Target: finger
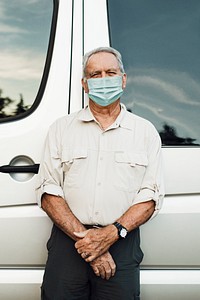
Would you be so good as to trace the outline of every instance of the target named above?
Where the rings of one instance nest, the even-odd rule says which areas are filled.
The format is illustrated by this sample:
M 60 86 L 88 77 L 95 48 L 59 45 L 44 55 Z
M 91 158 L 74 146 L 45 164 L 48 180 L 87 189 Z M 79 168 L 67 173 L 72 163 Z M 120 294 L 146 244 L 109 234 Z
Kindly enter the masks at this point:
M 85 252 L 81 249 L 79 248 L 78 248 L 76 248 L 78 253 L 81 254 Z
M 81 255 L 83 259 L 87 259 L 90 255 L 90 253 L 83 252 Z
M 103 266 L 105 270 L 105 276 L 106 280 L 109 280 L 112 275 L 112 270 L 110 265 L 109 262 L 104 262 Z
M 110 261 L 111 275 L 112 276 L 114 276 L 116 271 L 116 265 L 113 260 L 111 263 Z
M 90 247 L 91 247 L 91 243 L 93 243 L 88 239 L 87 239 L 86 235 L 85 237 L 79 238 L 79 240 L 75 242 L 75 247 L 76 249 L 80 248 L 78 249 L 84 248 L 89 246 Z
M 100 275 L 100 270 L 96 267 L 92 266 L 93 270 L 95 274 L 95 275 L 99 277 Z
M 85 261 L 89 263 L 96 259 L 98 256 L 98 255 L 93 254 L 93 256 L 90 252 L 90 254 L 86 259 L 85 257 Z
M 82 241 L 83 240 L 80 240 L 75 243 L 75 248 L 79 250 L 79 254 L 81 252 L 83 252 L 85 251 L 81 249 L 84 249 L 86 247 Z
M 82 254 L 81 252 L 81 256 L 84 260 L 87 256 L 87 255 L 84 251 Z
M 94 256 L 96 258 L 98 256 L 96 252 L 91 252 L 94 250 L 88 245 L 77 245 L 77 243 L 75 243 L 75 247 L 78 253 L 80 254 L 85 253 L 90 254 L 90 256 L 92 256 L 90 260 L 87 262 L 92 262 L 90 261 L 94 260 Z
M 113 277 L 115 275 L 116 271 L 116 267 L 112 269 L 111 270 L 111 276 Z
M 109 280 L 110 279 L 112 275 L 112 271 L 111 268 L 107 268 L 105 271 L 105 276 L 106 280 Z
M 103 279 L 105 279 L 106 275 L 106 273 L 104 267 L 100 266 L 102 267 L 99 266 L 100 277 Z
M 90 254 L 92 253 L 88 251 L 90 250 L 88 248 L 87 250 L 82 248 L 78 248 L 77 250 L 78 254 L 80 254 L 82 257 L 83 258 L 87 261 L 85 262 L 91 262 L 98 256 L 96 255 Z

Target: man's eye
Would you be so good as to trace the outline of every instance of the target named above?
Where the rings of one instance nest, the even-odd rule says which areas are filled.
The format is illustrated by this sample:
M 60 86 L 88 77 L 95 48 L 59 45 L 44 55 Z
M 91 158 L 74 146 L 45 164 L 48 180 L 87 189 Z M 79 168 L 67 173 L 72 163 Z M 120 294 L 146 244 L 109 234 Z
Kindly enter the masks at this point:
M 97 73 L 93 73 L 95 74 L 91 74 L 91 78 L 95 78 L 99 76 L 99 74 Z

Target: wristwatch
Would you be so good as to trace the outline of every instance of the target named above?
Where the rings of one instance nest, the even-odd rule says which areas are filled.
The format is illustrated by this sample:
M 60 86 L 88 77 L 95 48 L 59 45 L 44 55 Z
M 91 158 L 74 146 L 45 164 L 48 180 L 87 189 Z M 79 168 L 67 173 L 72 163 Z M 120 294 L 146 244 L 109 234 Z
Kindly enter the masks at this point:
M 118 222 L 114 222 L 113 224 L 118 230 L 118 235 L 120 239 L 122 239 L 126 237 L 128 233 L 127 229 L 119 223 Z

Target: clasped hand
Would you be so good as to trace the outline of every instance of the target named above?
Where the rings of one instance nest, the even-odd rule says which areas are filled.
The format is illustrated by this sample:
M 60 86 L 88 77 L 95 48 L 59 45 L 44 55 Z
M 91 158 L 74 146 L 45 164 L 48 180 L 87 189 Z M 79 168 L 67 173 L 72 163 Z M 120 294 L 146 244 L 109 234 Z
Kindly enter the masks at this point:
M 75 236 L 79 238 L 79 240 L 75 244 L 77 251 L 82 257 L 86 262 L 89 262 L 95 274 L 103 278 L 110 279 L 111 276 L 114 276 L 116 270 L 116 266 L 114 261 L 112 257 L 108 251 L 109 248 L 115 240 L 114 235 L 110 232 L 111 234 L 108 233 L 108 228 L 104 228 L 102 229 L 90 229 L 82 232 L 74 233 Z
M 96 229 L 91 229 L 81 232 L 74 232 L 74 235 L 80 239 L 75 243 L 75 247 L 77 251 L 82 257 L 86 262 L 91 262 L 102 254 L 106 252 L 112 244 L 113 243 L 113 239 L 112 235 L 110 238 L 109 234 L 109 230 L 106 227 L 102 228 Z

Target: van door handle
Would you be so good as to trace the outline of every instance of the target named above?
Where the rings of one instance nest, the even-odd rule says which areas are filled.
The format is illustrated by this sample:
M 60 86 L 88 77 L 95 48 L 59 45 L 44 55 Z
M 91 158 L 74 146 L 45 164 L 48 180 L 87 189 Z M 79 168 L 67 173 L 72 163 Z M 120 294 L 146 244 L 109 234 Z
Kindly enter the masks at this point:
M 0 166 L 0 172 L 5 173 L 32 173 L 37 174 L 39 169 L 39 164 L 36 164 L 32 165 L 16 166 L 8 165 Z

